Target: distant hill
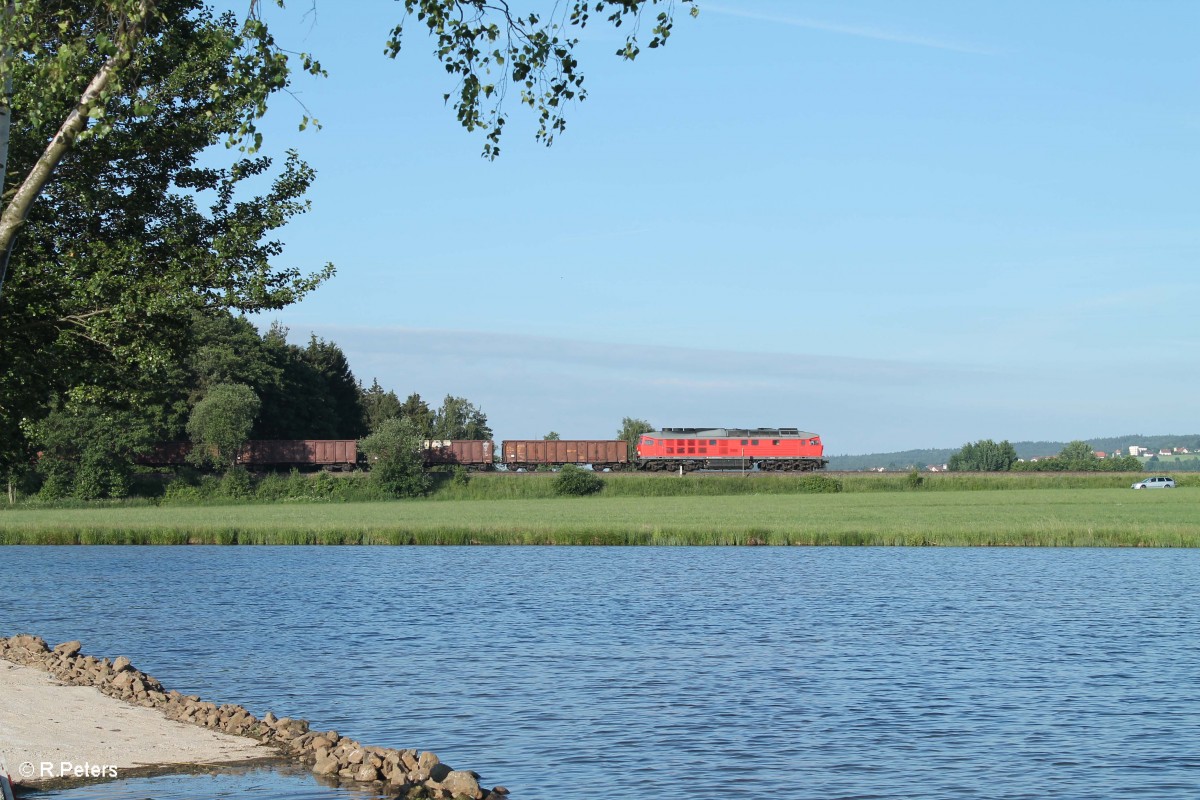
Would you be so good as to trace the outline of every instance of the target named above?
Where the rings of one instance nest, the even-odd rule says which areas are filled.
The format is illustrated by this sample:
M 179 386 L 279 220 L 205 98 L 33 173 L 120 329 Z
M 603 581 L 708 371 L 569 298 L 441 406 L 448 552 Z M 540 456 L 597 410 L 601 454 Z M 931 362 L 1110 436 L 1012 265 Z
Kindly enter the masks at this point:
M 882 468 L 892 470 L 907 470 L 914 466 L 920 467 L 944 464 L 959 448 L 940 449 L 934 448 L 870 454 L 828 456 L 828 469 L 850 471 Z M 1174 435 L 1133 435 L 1085 439 L 1095 450 L 1127 452 L 1128 446 L 1137 445 L 1156 451 L 1162 448 L 1185 447 L 1194 452 L 1200 451 L 1200 434 Z M 1055 455 L 1059 453 L 1068 442 L 1046 441 L 1012 442 L 1019 458 L 1025 459 Z

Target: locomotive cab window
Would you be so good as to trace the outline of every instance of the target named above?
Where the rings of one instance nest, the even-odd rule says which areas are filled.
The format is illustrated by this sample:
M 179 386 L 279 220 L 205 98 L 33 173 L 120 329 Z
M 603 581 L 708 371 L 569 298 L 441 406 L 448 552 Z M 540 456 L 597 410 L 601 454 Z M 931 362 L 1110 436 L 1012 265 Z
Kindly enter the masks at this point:
M 775 439 L 771 441 L 774 446 L 778 446 L 780 443 L 779 439 Z
M 749 443 L 748 440 L 744 439 L 741 440 L 741 445 L 746 445 Z
M 714 439 L 710 439 L 709 442 L 709 446 L 718 444 L 716 443 L 718 442 Z
M 759 440 L 756 439 L 751 441 L 751 445 L 755 446 L 759 445 Z

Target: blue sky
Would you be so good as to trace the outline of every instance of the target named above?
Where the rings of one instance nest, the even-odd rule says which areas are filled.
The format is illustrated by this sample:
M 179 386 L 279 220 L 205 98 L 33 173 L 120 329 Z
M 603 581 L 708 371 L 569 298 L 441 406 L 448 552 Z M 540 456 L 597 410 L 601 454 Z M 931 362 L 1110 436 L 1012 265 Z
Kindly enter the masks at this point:
M 453 88 L 415 26 L 396 62 L 382 56 L 383 44 L 402 7 L 397 3 L 298 4 L 267 16 L 285 48 L 314 51 L 331 74 L 327 80 L 298 79 L 294 88 L 324 128 L 297 133 L 300 106 L 279 96 L 265 124 L 268 154 L 295 146 L 317 171 L 312 211 L 284 229 L 282 265 L 316 269 L 331 260 L 339 274 L 304 302 L 275 314 L 301 342 L 312 332 L 342 345 L 360 379 L 437 402 L 447 393 L 466 396 L 486 412 L 498 439 L 539 437 L 552 429 L 570 438 L 611 437 L 626 415 L 660 426 L 793 426 L 820 432 L 831 455 L 959 444 L 973 439 L 1057 439 L 1199 431 L 1200 179 L 1200 2 L 829 2 L 818 0 L 702 0 L 699 19 L 681 16 L 669 45 L 628 64 L 612 56 L 622 35 L 590 26 L 579 56 L 591 97 L 568 113 L 568 129 L 549 150 L 533 141 L 533 121 L 513 98 L 500 160 L 481 160 L 482 137 L 461 130 L 441 96 Z

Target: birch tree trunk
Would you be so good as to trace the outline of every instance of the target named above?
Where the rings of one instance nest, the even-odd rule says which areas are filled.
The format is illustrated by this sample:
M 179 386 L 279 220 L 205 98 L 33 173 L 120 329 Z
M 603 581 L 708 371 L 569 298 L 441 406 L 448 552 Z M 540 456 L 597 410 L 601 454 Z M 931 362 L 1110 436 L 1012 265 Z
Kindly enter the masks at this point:
M 11 126 L 11 105 L 13 89 L 12 76 L 6 68 L 12 57 L 12 46 L 6 43 L 0 53 L 0 73 L 4 74 L 3 88 L 0 97 L 0 209 L 4 209 L 3 195 L 7 180 L 7 165 Z M 0 292 L 2 292 L 11 250 L 12 240 L 0 252 Z M 9 0 L 5 4 L 0 20 L 5 26 L 15 13 L 14 1 Z
M 0 294 L 6 276 L 9 258 L 17 233 L 26 220 L 33 203 L 49 181 L 54 169 L 62 160 L 95 112 L 102 107 L 110 90 L 119 84 L 118 74 L 129 64 L 153 11 L 153 0 L 140 0 L 128 16 L 121 21 L 114 39 L 116 50 L 104 63 L 90 82 L 76 105 L 70 112 L 33 167 L 18 186 L 10 201 L 4 204 L 0 220 Z M 6 174 L 11 118 L 12 79 L 10 70 L 5 70 L 6 75 L 3 117 L 0 121 L 0 154 L 4 167 L 0 175 Z M 6 5 L 5 18 L 11 17 L 14 7 L 11 1 Z M 11 49 L 6 49 L 4 59 L 12 58 Z

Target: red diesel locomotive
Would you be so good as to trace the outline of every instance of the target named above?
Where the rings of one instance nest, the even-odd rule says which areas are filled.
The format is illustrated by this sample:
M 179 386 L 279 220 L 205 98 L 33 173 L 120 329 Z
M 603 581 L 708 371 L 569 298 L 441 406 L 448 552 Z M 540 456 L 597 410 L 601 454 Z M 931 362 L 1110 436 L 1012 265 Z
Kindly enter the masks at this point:
M 823 468 L 827 464 L 819 435 L 794 428 L 727 429 L 723 428 L 665 428 L 659 431 L 642 435 L 637 446 L 638 468 L 652 470 L 690 470 L 704 469 L 747 470 L 756 468 L 766 471 L 810 471 Z

